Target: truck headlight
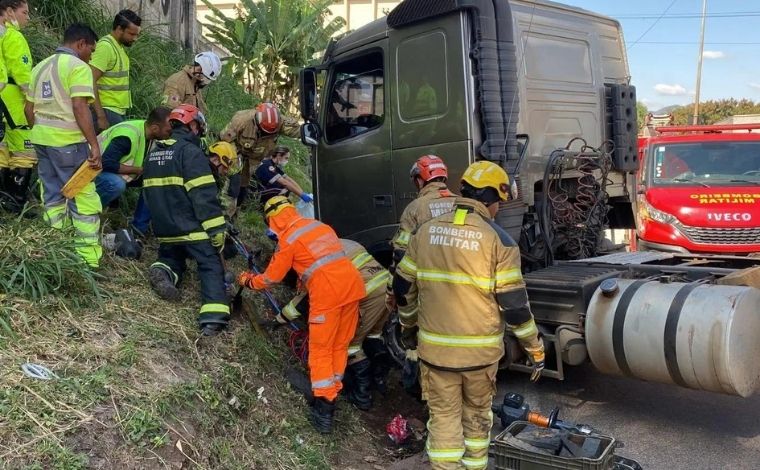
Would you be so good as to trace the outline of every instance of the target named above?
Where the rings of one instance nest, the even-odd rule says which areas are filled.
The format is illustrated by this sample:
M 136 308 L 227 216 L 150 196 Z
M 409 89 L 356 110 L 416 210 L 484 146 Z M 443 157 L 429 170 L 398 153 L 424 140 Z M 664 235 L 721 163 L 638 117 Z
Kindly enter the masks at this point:
M 669 225 L 675 223 L 677 220 L 675 216 L 666 212 L 660 210 L 654 207 L 646 201 L 645 198 L 640 199 L 639 209 L 642 219 L 647 219 Z

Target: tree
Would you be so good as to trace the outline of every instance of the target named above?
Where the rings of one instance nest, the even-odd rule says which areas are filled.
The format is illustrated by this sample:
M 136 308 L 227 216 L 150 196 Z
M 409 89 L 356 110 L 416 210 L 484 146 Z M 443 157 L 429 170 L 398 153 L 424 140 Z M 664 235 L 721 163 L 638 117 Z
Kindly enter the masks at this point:
M 638 100 L 636 105 L 637 113 L 637 119 L 638 127 L 640 128 L 644 126 L 645 118 L 649 111 L 645 104 Z
M 299 70 L 316 62 L 328 44 L 331 37 L 343 28 L 346 22 L 340 17 L 329 19 L 328 6 L 332 4 L 332 0 L 243 0 L 235 18 L 227 17 L 207 0 L 203 0 L 213 13 L 208 18 L 211 23 L 208 27 L 211 36 L 235 58 L 233 69 L 237 78 L 244 81 L 251 92 L 263 100 L 274 101 L 286 106 L 293 106 L 297 91 L 297 75 Z
M 700 103 L 699 118 L 699 124 L 713 124 L 720 120 L 730 116 L 742 114 L 760 114 L 760 103 L 756 103 L 751 100 L 745 99 L 739 100 L 733 98 L 729 99 L 715 100 L 710 100 Z M 674 124 L 679 125 L 692 124 L 694 105 L 690 104 L 678 108 L 673 111 L 674 120 Z

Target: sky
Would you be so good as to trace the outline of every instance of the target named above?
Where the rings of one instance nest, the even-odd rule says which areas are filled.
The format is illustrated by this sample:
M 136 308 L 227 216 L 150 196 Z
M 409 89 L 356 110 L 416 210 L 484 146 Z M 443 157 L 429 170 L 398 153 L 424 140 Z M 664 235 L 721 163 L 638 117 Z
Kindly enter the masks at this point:
M 674 104 L 688 104 L 694 101 L 701 18 L 702 0 L 559 0 L 566 3 L 617 18 L 621 22 L 626 43 L 633 85 L 637 88 L 637 98 L 653 111 Z M 727 98 L 747 98 L 760 102 L 760 0 L 707 0 L 707 12 L 702 80 L 700 101 Z

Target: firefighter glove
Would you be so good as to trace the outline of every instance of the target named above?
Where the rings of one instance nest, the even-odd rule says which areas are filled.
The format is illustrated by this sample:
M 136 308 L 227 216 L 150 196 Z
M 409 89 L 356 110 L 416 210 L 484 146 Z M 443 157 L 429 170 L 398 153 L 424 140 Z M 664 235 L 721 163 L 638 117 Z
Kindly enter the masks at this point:
M 545 354 L 542 346 L 540 349 L 534 350 L 527 350 L 528 357 L 531 364 L 533 368 L 530 379 L 533 382 L 537 382 L 540 378 L 542 374 L 545 367 Z
M 405 350 L 413 349 L 417 349 L 417 328 L 413 327 L 409 328 L 402 327 L 401 336 L 401 343 Z
M 223 249 L 226 236 L 226 235 L 225 231 L 220 231 L 211 236 L 211 243 L 215 248 L 219 250 Z
M 249 287 L 250 289 L 250 283 L 254 277 L 255 275 L 252 273 L 245 271 L 241 273 L 240 273 L 237 279 L 238 284 L 245 287 Z
M 271 240 L 275 242 L 278 242 L 278 238 L 275 232 L 268 228 L 266 230 L 266 236 Z
M 308 193 L 303 193 L 300 197 L 302 201 L 306 203 L 310 203 L 313 202 L 313 195 Z
M 285 325 L 289 322 L 287 318 L 284 317 L 282 313 L 275 315 L 275 319 L 279 326 L 280 325 Z

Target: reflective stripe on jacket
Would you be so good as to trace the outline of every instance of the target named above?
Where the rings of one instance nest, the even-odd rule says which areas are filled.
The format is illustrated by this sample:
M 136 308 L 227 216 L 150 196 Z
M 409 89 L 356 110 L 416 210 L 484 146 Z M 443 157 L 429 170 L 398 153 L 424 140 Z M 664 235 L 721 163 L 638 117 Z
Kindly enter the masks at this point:
M 344 253 L 342 245 L 332 228 L 321 222 L 311 219 L 301 217 L 293 207 L 287 207 L 269 219 L 269 226 L 278 236 L 278 246 L 265 272 L 251 280 L 249 287 L 256 289 L 268 288 L 281 281 L 291 268 L 295 270 L 308 292 L 310 305 L 310 315 L 325 313 L 332 309 L 358 301 L 365 297 L 365 291 L 361 276 Z
M 207 240 L 216 233 L 225 230 L 226 222 L 217 195 L 217 186 L 206 157 L 198 145 L 200 140 L 186 129 L 174 129 L 171 140 L 158 142 L 143 163 L 143 195 L 151 213 L 153 230 L 161 243 L 191 243 Z
M 91 64 L 102 71 L 103 75 L 98 79 L 97 86 L 101 105 L 119 114 L 124 114 L 132 105 L 130 89 L 130 61 L 123 45 L 119 44 L 109 33 L 98 41 Z M 103 58 L 104 66 L 101 70 L 101 61 L 98 55 L 107 55 Z M 108 68 L 110 63 L 114 63 L 112 67 Z
M 368 253 L 362 245 L 351 240 L 344 239 L 340 239 L 345 255 L 350 259 L 352 264 L 359 272 L 365 287 L 365 296 L 360 303 L 360 315 L 372 302 L 367 302 L 374 297 L 379 296 L 384 296 L 384 290 L 378 288 L 387 284 L 390 274 L 374 257 Z M 296 296 L 283 310 L 283 314 L 289 319 L 294 320 L 306 312 L 301 310 L 308 306 L 308 302 L 303 302 L 303 306 L 301 305 L 302 296 Z
M 406 251 L 412 233 L 423 223 L 435 217 L 451 212 L 456 196 L 449 191 L 445 183 L 439 182 L 431 182 L 422 188 L 417 197 L 404 210 L 401 216 L 398 229 L 392 241 L 393 249 L 393 261 L 390 268 L 391 273 L 395 272 L 396 267 Z
M 6 118 L 10 127 L 16 128 L 28 125 L 24 111 L 26 97 L 30 92 L 31 73 L 33 68 L 33 60 L 27 40 L 18 28 L 9 22 L 6 22 L 6 30 L 0 43 L 0 50 L 6 73 L 5 81 L 6 85 L 0 92 L 0 97 L 5 105 L 9 114 Z
M 450 369 L 465 369 L 485 366 L 495 363 L 502 357 L 504 349 L 503 340 L 505 325 L 499 300 L 514 295 L 516 307 L 522 315 L 528 307 L 520 267 L 520 251 L 510 237 L 492 221 L 484 205 L 471 199 L 457 198 L 454 212 L 434 218 L 420 226 L 411 238 L 406 254 L 398 266 L 393 284 L 399 308 L 400 321 L 404 327 L 419 326 L 418 341 L 418 354 L 421 359 L 432 366 Z M 524 337 L 536 338 L 536 331 L 532 316 L 528 308 L 526 320 L 515 326 Z
M 125 137 L 129 139 L 131 144 L 130 153 L 124 156 L 120 159 L 120 164 L 137 167 L 142 167 L 146 151 L 145 120 L 134 120 L 120 123 L 110 127 L 98 135 L 97 139 L 103 154 L 112 140 L 117 137 Z M 127 182 L 133 181 L 137 175 L 129 174 L 119 174 Z
M 57 147 L 83 142 L 85 138 L 76 121 L 73 111 L 72 99 L 76 97 L 94 98 L 91 68 L 68 49 L 59 47 L 55 53 L 37 65 L 33 71 L 29 99 L 34 104 L 35 122 L 30 135 L 32 143 L 42 145 Z

